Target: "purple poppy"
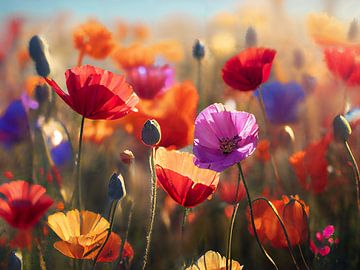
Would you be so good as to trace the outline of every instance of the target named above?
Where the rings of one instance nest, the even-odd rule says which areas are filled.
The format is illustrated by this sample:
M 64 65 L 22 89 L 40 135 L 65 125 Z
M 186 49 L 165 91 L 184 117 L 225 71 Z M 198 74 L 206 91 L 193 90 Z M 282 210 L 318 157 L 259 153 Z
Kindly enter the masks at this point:
M 274 124 L 284 124 L 296 122 L 298 118 L 298 109 L 300 102 L 304 100 L 305 96 L 305 92 L 300 85 L 294 82 L 285 83 L 275 82 L 271 82 L 263 85 L 261 91 L 265 105 L 266 115 L 269 121 Z M 257 98 L 259 89 L 254 93 Z
M 127 69 L 126 72 L 127 81 L 132 85 L 134 91 L 140 98 L 145 99 L 152 99 L 158 95 L 167 91 L 174 81 L 174 72 L 172 68 L 167 65 L 161 66 L 157 66 L 153 65 L 151 66 L 139 66 Z
M 195 156 L 194 162 L 198 167 L 211 169 L 215 171 L 220 172 L 244 159 L 250 155 L 255 151 L 258 140 L 258 126 L 256 122 L 255 116 L 249 113 L 232 110 L 227 110 L 223 104 L 217 103 L 209 106 L 202 111 L 195 120 L 195 135 L 193 152 Z

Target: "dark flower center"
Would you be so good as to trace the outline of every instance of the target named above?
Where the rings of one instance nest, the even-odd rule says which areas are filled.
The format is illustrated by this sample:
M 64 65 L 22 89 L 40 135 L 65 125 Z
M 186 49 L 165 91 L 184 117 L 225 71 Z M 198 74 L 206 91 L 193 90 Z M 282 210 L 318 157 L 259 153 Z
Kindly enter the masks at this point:
M 224 154 L 228 154 L 232 152 L 233 150 L 238 148 L 238 142 L 241 141 L 242 138 L 237 135 L 231 138 L 227 137 L 226 137 L 219 139 L 219 148 L 222 152 Z

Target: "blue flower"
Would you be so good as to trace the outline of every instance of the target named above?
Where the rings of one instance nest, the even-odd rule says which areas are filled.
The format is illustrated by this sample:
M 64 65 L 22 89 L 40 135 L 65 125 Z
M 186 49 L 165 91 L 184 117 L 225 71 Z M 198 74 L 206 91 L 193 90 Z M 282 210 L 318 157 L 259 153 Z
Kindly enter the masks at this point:
M 73 150 L 70 141 L 64 141 L 62 142 L 50 150 L 51 154 L 51 157 L 54 163 L 57 167 L 65 165 L 72 161 L 73 155 Z
M 305 93 L 301 86 L 295 82 L 284 83 L 276 82 L 271 82 L 263 85 L 261 91 L 263 97 L 267 119 L 274 124 L 284 124 L 296 122 L 298 118 L 298 110 L 299 104 L 303 101 L 305 97 Z M 254 94 L 258 98 L 259 93 L 257 89 Z
M 0 143 L 6 148 L 10 148 L 15 144 L 20 142 L 26 138 L 28 138 L 30 134 L 29 127 L 28 119 L 26 109 L 21 99 L 18 99 L 11 102 L 3 114 L 0 118 Z

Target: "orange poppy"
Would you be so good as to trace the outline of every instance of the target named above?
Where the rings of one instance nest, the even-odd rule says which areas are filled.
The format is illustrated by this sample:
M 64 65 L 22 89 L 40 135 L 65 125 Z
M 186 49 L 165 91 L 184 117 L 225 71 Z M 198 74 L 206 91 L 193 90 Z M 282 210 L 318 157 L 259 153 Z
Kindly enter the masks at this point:
M 138 23 L 133 26 L 133 31 L 135 40 L 140 41 L 138 42 L 143 42 L 149 38 L 150 36 L 150 31 L 149 27 L 144 24 L 140 23 Z
M 306 190 L 311 190 L 316 193 L 320 193 L 326 188 L 328 177 L 326 154 L 329 145 L 332 139 L 332 135 L 328 134 L 320 140 L 311 144 L 303 151 L 298 152 L 292 155 L 289 160 L 300 183 Z
M 113 134 L 114 133 L 114 129 L 110 126 L 106 125 L 105 121 L 87 121 L 84 126 L 84 132 L 83 137 L 84 135 L 84 140 L 88 140 L 94 142 L 92 143 L 100 144 L 107 138 Z
M 54 248 L 66 256 L 71 258 L 82 259 L 94 259 L 98 250 L 104 242 L 110 225 L 108 221 L 100 215 L 89 211 L 79 211 L 77 209 L 69 211 L 65 214 L 62 212 L 58 212 L 49 216 L 48 219 L 48 224 L 53 231 L 62 239 L 54 243 Z M 118 257 L 121 243 L 120 237 L 116 233 L 111 233 L 110 237 L 97 260 L 101 262 L 109 262 L 114 261 Z
M 184 58 L 184 49 L 178 41 L 174 40 L 164 40 L 156 43 L 151 46 L 151 47 L 157 55 L 161 55 L 162 56 L 167 60 L 171 62 L 179 62 L 183 60 Z
M 216 172 L 211 170 L 198 168 L 193 162 L 194 156 L 190 153 L 175 151 L 177 150 L 167 150 L 161 147 L 156 150 L 155 157 L 156 173 L 158 182 L 171 198 L 179 204 L 185 207 L 193 207 L 201 203 L 214 193 L 219 181 L 219 174 Z
M 308 225 L 309 207 L 297 196 L 283 196 L 281 200 L 273 200 L 271 201 L 278 213 L 284 223 L 290 242 L 292 246 L 307 242 L 309 232 L 308 229 Z M 276 216 L 268 204 L 264 200 L 259 200 L 253 203 L 253 211 L 256 230 L 261 242 L 266 243 L 270 243 L 273 247 L 280 248 L 284 248 L 288 246 L 283 230 Z M 253 229 L 250 220 L 249 210 L 247 213 L 247 218 L 249 222 L 248 228 L 249 232 L 253 234 Z
M 79 26 L 74 30 L 73 35 L 73 39 L 74 45 L 80 52 L 88 55 L 96 59 L 102 59 L 106 57 L 110 54 L 114 47 L 114 43 L 113 39 L 112 34 L 104 25 L 95 20 L 90 20 L 85 23 Z
M 122 47 L 120 46 L 115 49 L 112 55 L 113 60 L 120 68 L 125 69 L 140 66 L 145 66 L 152 65 L 155 60 L 155 54 L 153 49 L 149 47 L 145 47 L 139 44 L 134 43 L 128 47 Z
M 270 160 L 270 153 L 269 148 L 270 150 L 270 143 L 268 140 L 264 139 L 264 140 L 259 141 L 256 149 L 255 156 L 260 160 L 265 162 L 266 161 Z
M 193 143 L 194 129 L 194 124 L 199 96 L 195 87 L 191 82 L 183 82 L 172 87 L 165 93 L 151 100 L 141 100 L 137 106 L 139 112 L 135 114 L 130 114 L 124 119 L 109 122 L 108 120 L 107 125 L 122 125 L 126 131 L 135 135 L 135 137 L 141 142 L 141 133 L 144 123 L 149 119 L 154 119 L 161 125 L 161 139 L 159 146 L 178 149 L 182 148 Z

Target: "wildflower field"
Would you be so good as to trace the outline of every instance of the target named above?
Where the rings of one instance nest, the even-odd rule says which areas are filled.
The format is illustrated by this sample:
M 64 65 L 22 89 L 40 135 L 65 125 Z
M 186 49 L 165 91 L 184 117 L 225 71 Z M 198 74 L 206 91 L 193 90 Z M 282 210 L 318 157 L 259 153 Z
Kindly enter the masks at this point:
M 0 270 L 127 270 L 131 269 L 176 270 L 291 270 L 360 269 L 360 174 L 357 162 L 360 158 L 360 20 L 360 3 L 353 0 L 298 1 L 294 0 L 184 1 L 139 0 L 135 1 L 23 1 L 1 1 L 0 48 Z

